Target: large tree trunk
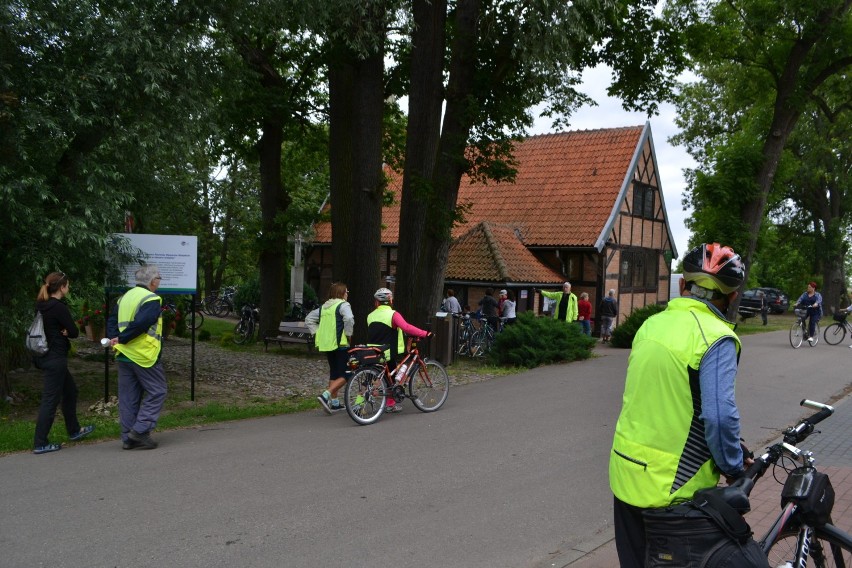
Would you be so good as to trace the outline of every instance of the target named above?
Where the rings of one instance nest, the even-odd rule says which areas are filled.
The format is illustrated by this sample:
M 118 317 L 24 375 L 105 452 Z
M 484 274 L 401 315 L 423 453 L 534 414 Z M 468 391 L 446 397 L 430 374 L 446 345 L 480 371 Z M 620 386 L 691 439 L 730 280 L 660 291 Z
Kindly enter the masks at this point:
M 384 47 L 380 45 L 376 54 L 360 58 L 349 52 L 346 57 L 340 57 L 330 72 L 331 123 L 330 128 L 330 155 L 334 272 L 333 279 L 346 282 L 350 291 L 349 298 L 355 317 L 355 342 L 366 342 L 366 316 L 374 308 L 372 295 L 380 284 L 381 216 L 385 181 L 382 169 L 382 145 L 384 94 L 383 84 L 384 62 Z M 382 18 L 384 14 L 379 10 L 371 17 Z
M 407 316 L 412 322 L 423 323 L 427 321 L 440 301 L 452 226 L 461 177 L 468 168 L 465 153 L 473 122 L 470 104 L 475 72 L 480 0 L 460 0 L 455 10 L 455 35 L 452 42 L 446 109 L 434 167 L 431 177 L 432 193 L 429 204 L 419 203 L 422 210 L 420 214 L 425 221 L 419 227 L 419 233 L 408 229 L 401 231 L 400 242 L 406 239 L 411 240 L 410 248 L 416 261 L 409 269 L 403 270 L 403 263 L 413 261 L 400 255 L 400 277 L 406 276 L 411 279 L 405 291 L 411 295 L 406 300 Z M 410 191 L 403 195 L 403 203 L 410 199 L 416 211 L 418 201 Z
M 260 334 L 265 335 L 277 335 L 279 325 L 284 313 L 285 270 L 287 262 L 287 228 L 282 219 L 290 203 L 290 197 L 283 187 L 281 173 L 281 166 L 284 118 L 277 112 L 271 112 L 269 117 L 262 123 L 262 135 L 258 143 L 258 151 L 260 159 L 260 175 L 262 232 L 261 247 L 259 258 L 260 276 Z

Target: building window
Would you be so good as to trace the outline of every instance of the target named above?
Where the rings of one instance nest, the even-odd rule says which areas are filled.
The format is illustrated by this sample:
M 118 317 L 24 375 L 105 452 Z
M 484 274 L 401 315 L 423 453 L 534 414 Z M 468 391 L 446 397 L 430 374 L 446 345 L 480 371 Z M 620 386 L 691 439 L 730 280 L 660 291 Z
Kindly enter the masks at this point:
M 659 274 L 659 254 L 655 251 L 646 249 L 622 250 L 620 268 L 620 286 L 622 291 L 645 292 L 657 291 Z
M 634 183 L 633 192 L 633 202 L 632 215 L 650 219 L 655 219 L 655 199 L 656 189 L 652 186 L 639 183 Z

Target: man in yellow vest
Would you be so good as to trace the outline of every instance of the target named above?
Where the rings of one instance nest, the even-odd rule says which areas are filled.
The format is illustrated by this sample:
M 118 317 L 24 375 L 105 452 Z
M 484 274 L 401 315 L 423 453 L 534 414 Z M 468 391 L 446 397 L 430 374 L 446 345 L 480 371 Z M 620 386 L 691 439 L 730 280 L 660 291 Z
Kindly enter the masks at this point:
M 614 528 L 621 568 L 645 566 L 645 539 L 642 510 L 667 506 L 675 501 L 690 499 L 697 490 L 716 486 L 721 472 L 731 482 L 744 474 L 744 455 L 740 440 L 740 422 L 734 394 L 740 342 L 733 330 L 735 325 L 725 319 L 724 314 L 744 279 L 745 269 L 740 257 L 731 248 L 714 243 L 700 246 L 685 254 L 683 278 L 680 283 L 681 297 L 670 301 L 666 310 L 647 319 L 637 332 L 629 359 L 621 413 L 616 426 L 609 467 L 610 486 L 614 496 Z
M 306 326 L 315 336 L 315 344 L 318 351 L 326 353 L 329 369 L 329 377 L 328 388 L 317 398 L 326 414 L 332 414 L 345 408 L 336 395 L 346 382 L 348 355 L 348 349 L 354 329 L 354 316 L 348 300 L 349 292 L 345 283 L 337 282 L 331 285 L 328 300 L 320 307 L 310 312 L 305 319 Z
M 571 292 L 572 287 L 570 282 L 564 282 L 562 291 L 550 291 L 540 290 L 542 296 L 555 301 L 552 318 L 572 323 L 576 321 L 578 317 L 578 301 L 576 295 Z
M 160 287 L 161 276 L 157 265 L 144 265 L 135 272 L 136 286 L 120 297 L 108 323 L 107 333 L 116 355 L 118 376 L 119 417 L 123 449 L 154 449 L 159 444 L 150 437 L 150 432 L 155 428 L 167 394 L 167 382 L 160 359 L 162 343 L 161 297 L 154 292 Z

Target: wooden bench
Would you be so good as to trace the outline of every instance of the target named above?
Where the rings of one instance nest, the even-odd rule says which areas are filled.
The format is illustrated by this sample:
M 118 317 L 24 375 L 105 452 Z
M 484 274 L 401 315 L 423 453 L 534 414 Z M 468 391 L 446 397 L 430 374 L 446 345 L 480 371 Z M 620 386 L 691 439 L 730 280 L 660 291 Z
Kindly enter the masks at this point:
M 305 344 L 309 352 L 314 348 L 314 336 L 309 330 L 303 321 L 282 321 L 279 325 L 279 334 L 276 336 L 268 336 L 263 338 L 265 352 L 268 348 L 268 344 L 273 342 L 278 343 L 279 347 L 283 347 L 283 343 L 298 343 Z

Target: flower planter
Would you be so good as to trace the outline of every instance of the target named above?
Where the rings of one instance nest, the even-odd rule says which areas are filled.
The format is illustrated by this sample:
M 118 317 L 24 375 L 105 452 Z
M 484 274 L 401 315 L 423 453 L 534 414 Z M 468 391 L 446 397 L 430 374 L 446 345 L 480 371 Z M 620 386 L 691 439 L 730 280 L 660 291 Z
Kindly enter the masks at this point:
M 90 324 L 85 325 L 85 334 L 87 339 L 91 341 L 99 342 L 104 336 L 104 326 L 101 324 Z

